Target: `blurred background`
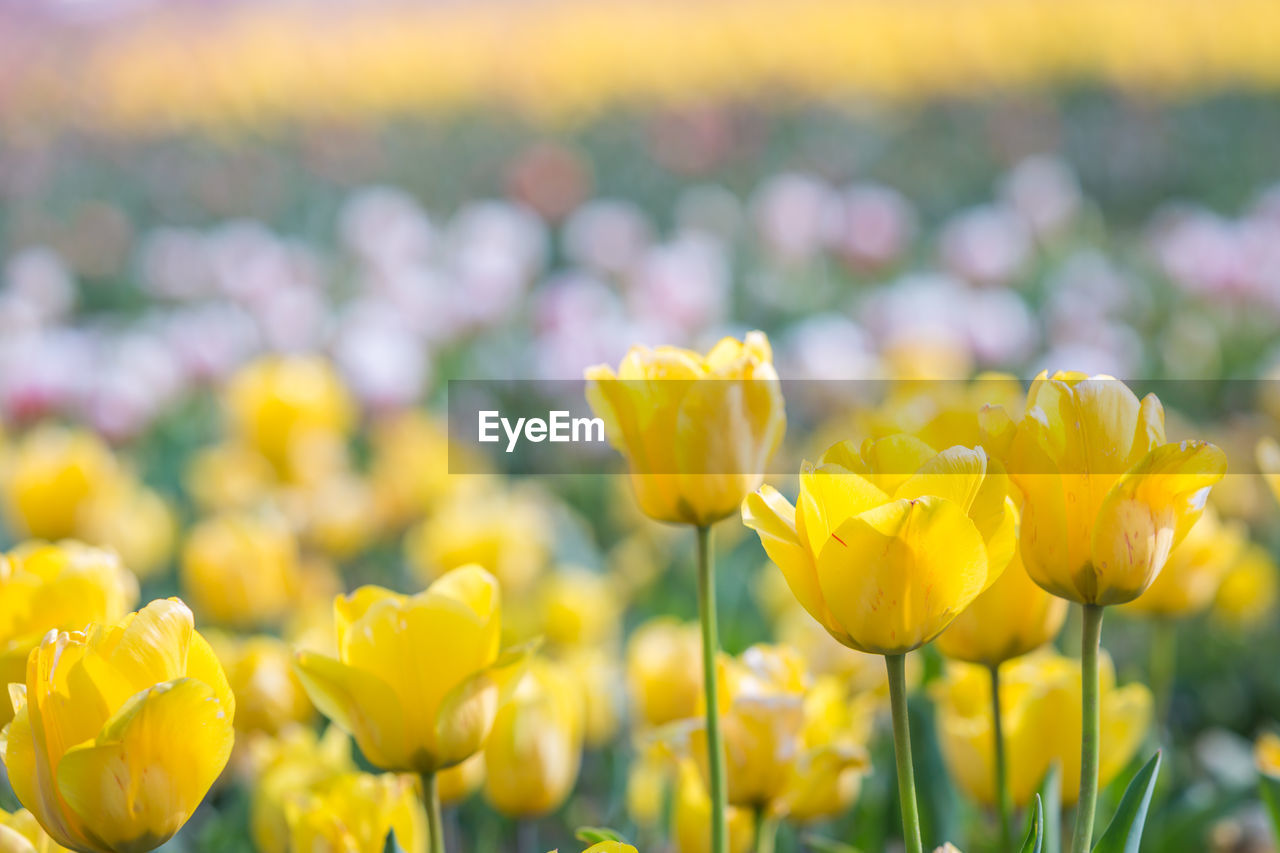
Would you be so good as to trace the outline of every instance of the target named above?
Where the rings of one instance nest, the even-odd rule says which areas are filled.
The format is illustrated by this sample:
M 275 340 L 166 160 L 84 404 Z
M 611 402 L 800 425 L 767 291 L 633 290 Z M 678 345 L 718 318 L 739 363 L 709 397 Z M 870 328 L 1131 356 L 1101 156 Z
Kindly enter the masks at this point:
M 634 779 L 635 674 L 625 661 L 637 626 L 658 615 L 692 619 L 691 543 L 639 519 L 622 484 L 602 478 L 449 477 L 442 413 L 447 379 L 570 379 L 640 343 L 708 347 L 722 335 L 765 329 L 783 379 L 968 378 L 986 370 L 1027 378 L 1046 366 L 1161 381 L 1173 438 L 1209 436 L 1227 449 L 1234 471 L 1250 471 L 1257 437 L 1280 434 L 1280 396 L 1266 380 L 1280 373 L 1280 6 L 1272 0 L 1077 0 L 794 0 L 485 0 L 478 2 L 0 0 L 0 470 L 5 540 L 73 537 L 118 549 L 151 595 L 184 594 L 202 624 L 297 645 L 324 631 L 332 593 L 371 580 L 411 590 L 448 568 L 478 558 L 527 602 L 511 608 L 509 633 L 604 650 L 574 671 L 604 700 L 574 796 L 535 825 L 545 848 L 571 844 L 573 826 L 610 823 L 664 850 Z M 1277 507 L 1256 477 L 1238 474 L 1214 493 L 1241 546 L 1208 608 L 1183 624 L 1165 742 L 1177 745 L 1148 850 L 1273 850 L 1253 790 L 1251 739 L 1280 715 L 1276 615 Z M 754 539 L 723 533 L 722 637 L 730 653 L 781 635 L 773 574 Z M 173 844 L 182 851 L 264 849 L 246 827 L 262 769 L 248 759 Z M 821 830 L 872 852 L 893 844 L 892 778 L 881 771 L 866 778 L 858 804 Z M 989 820 L 952 790 L 924 722 L 922 755 L 937 767 L 927 805 L 937 841 L 990 838 Z M 472 796 L 476 774 L 450 810 L 462 849 L 505 850 L 516 824 Z M 1146 677 L 1147 625 L 1118 619 L 1106 638 L 1122 682 Z M 286 718 L 313 719 L 305 700 L 243 724 L 274 739 Z M 245 587 L 262 612 L 220 599 L 219 587 Z M 876 432 L 853 413 L 834 428 L 848 438 Z M 556 628 L 609 600 L 608 617 Z M 779 849 L 799 850 L 803 835 L 784 828 Z M 879 740 L 873 765 L 892 766 Z

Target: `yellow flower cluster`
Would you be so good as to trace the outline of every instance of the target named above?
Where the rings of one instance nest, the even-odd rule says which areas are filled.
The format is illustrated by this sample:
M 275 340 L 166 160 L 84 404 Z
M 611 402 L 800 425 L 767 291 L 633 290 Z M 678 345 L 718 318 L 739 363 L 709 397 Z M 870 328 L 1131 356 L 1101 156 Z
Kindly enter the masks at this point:
M 239 6 L 212 19 L 206 10 L 164 11 L 101 34 L 81 56 L 65 51 L 57 68 L 19 63 L 7 115 L 27 122 L 80 120 L 120 130 L 261 124 L 290 119 L 369 119 L 399 114 L 460 109 L 478 103 L 510 103 L 537 117 L 575 118 L 613 104 L 688 104 L 770 90 L 821 98 L 857 96 L 896 100 L 1093 81 L 1172 95 L 1243 85 L 1270 89 L 1280 84 L 1280 60 L 1271 48 L 1280 38 L 1280 13 L 1269 0 L 1224 0 L 1209 7 L 1187 0 L 1087 0 L 1050 4 L 1011 0 L 962 0 L 946 3 L 884 3 L 873 0 L 803 0 L 782 5 L 761 0 L 742 0 L 729 6 L 631 0 L 600 5 L 572 0 L 544 0 L 512 6 L 491 3 L 409 7 L 393 3 L 347 10 L 291 4 Z

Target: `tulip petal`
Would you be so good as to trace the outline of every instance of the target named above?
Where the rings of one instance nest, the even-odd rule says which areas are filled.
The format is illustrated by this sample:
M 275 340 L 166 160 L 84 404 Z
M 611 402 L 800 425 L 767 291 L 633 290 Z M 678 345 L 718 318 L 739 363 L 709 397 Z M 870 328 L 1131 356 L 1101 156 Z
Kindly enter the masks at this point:
M 189 608 L 177 598 L 154 600 L 122 623 L 123 628 L 100 647 L 116 676 L 115 680 L 126 697 L 157 684 L 179 678 L 186 674 L 187 657 L 194 628 L 194 618 Z M 112 701 L 111 706 L 119 708 L 119 702 Z
M 971 520 L 951 501 L 931 496 L 912 500 L 897 500 L 844 522 L 825 545 L 818 558 L 817 569 L 823 596 L 839 624 L 849 632 L 855 649 L 880 654 L 904 653 L 931 640 L 984 589 L 989 566 L 983 539 Z
M 965 514 L 970 512 L 986 477 L 987 457 L 982 448 L 973 449 L 956 446 L 942 451 L 930 459 L 894 491 L 894 499 L 910 499 L 932 495 L 944 498 L 958 505 Z
M 834 464 L 824 464 L 817 468 L 806 462 L 800 473 L 801 488 L 796 507 L 796 526 L 800 538 L 814 555 L 819 554 L 833 531 L 846 520 L 889 501 L 889 496 L 864 476 Z
M 1268 485 L 1278 501 L 1280 501 L 1280 445 L 1274 439 L 1264 438 L 1259 441 L 1256 450 L 1256 461 L 1265 481 Z
M 374 585 L 363 585 L 349 594 L 337 596 L 334 602 L 334 621 L 338 648 L 345 646 L 345 638 L 350 625 L 365 614 L 373 605 L 385 599 L 403 599 L 403 596 L 385 588 Z
M 366 758 L 377 767 L 400 769 L 406 761 L 408 752 L 405 746 L 405 723 L 399 698 L 389 684 L 374 675 L 323 655 L 304 651 L 299 653 L 295 661 L 295 669 L 310 699 L 323 714 L 355 738 Z
M 57 786 L 63 798 L 87 828 L 87 833 L 101 842 L 99 848 L 124 853 L 149 851 L 173 836 L 193 812 L 228 761 L 234 738 L 232 723 L 209 686 L 193 679 L 182 678 L 150 687 L 130 699 L 110 721 L 95 741 L 70 749 L 57 767 Z
M 444 596 L 463 603 L 475 614 L 483 624 L 499 619 L 500 609 L 500 593 L 498 581 L 493 575 L 478 565 L 471 564 L 459 567 L 448 572 L 432 583 L 428 589 L 428 593 Z M 496 644 L 492 652 L 497 652 Z
M 442 769 L 461 763 L 479 750 L 490 733 L 499 705 L 499 689 L 497 681 L 489 671 L 483 671 L 465 680 L 446 695 L 441 702 L 435 723 L 435 741 L 436 747 L 433 766 L 422 768 L 423 772 Z
M 1226 473 L 1226 458 L 1220 449 L 1203 441 L 1164 445 L 1148 453 L 1138 465 L 1116 482 L 1104 501 L 1095 524 L 1092 539 L 1093 563 L 1080 575 L 1077 585 L 1090 603 L 1117 604 L 1133 600 L 1151 584 L 1162 569 L 1172 547 L 1201 514 L 1208 489 Z

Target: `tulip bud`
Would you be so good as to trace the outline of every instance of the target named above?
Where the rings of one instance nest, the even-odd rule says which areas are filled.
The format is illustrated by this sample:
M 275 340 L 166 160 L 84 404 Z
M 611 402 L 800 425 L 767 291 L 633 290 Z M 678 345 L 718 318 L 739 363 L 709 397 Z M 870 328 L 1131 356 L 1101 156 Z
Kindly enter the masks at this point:
M 785 416 L 779 381 L 773 366 L 770 346 L 762 332 L 751 332 L 742 342 L 726 337 L 706 355 L 672 347 L 633 347 L 625 356 L 616 374 L 606 365 L 587 369 L 587 398 L 594 412 L 604 420 L 609 442 L 629 460 L 632 486 L 641 509 L 655 520 L 704 526 L 732 514 L 745 496 L 760 485 L 768 460 L 781 442 L 785 429 Z
M 12 449 L 4 479 L 3 509 L 9 528 L 30 537 L 54 540 L 78 536 L 82 511 L 99 491 L 119 480 L 122 475 L 111 452 L 94 433 L 54 426 L 41 426 L 28 433 Z

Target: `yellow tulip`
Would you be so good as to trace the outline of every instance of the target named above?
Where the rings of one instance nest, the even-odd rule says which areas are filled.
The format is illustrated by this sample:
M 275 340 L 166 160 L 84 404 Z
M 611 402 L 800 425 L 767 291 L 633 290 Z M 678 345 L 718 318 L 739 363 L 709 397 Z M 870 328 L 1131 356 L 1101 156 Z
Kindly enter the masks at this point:
M 540 611 L 540 633 L 551 646 L 573 646 L 595 647 L 615 639 L 621 624 L 622 606 L 613 579 L 604 574 L 577 567 L 562 567 L 547 576 L 539 586 L 537 604 Z
M 250 809 L 249 829 L 255 848 L 262 853 L 288 853 L 290 837 L 286 806 L 288 800 L 300 793 L 322 789 L 332 781 L 357 770 L 351 755 L 350 737 L 333 725 L 320 738 L 311 727 L 296 724 L 285 728 L 277 737 L 256 732 L 249 742 L 252 795 Z
M 1187 616 L 1203 611 L 1212 603 L 1224 578 L 1239 561 L 1248 543 L 1246 527 L 1240 522 L 1223 523 L 1211 508 L 1207 508 L 1178 546 L 1172 550 L 1162 571 L 1149 588 L 1137 598 L 1122 606 L 1125 611 L 1153 617 L 1175 618 Z
M 377 533 L 378 519 L 374 496 L 367 483 L 354 473 L 343 471 L 283 492 L 282 503 L 304 542 L 319 551 L 339 559 L 349 558 L 369 545 Z
M 1280 596 L 1280 572 L 1268 551 L 1260 545 L 1252 544 L 1245 548 L 1242 556 L 1227 573 L 1219 587 L 1213 605 L 1213 615 L 1216 620 L 1238 630 L 1255 628 L 1265 624 L 1274 612 Z
M 702 675 L 700 659 L 700 639 L 697 625 L 681 623 L 673 619 L 663 617 L 654 619 L 637 628 L 628 642 L 626 670 L 628 689 L 637 719 L 646 725 L 655 726 L 691 717 L 697 713 L 702 689 Z
M 406 533 L 404 544 L 406 556 L 418 579 L 426 583 L 459 566 L 474 563 L 488 567 L 509 595 L 527 590 L 547 564 L 552 550 L 552 522 L 544 495 L 535 489 L 524 487 L 504 490 L 486 482 L 459 491 L 437 507 L 429 517 Z
M 202 511 L 213 513 L 250 509 L 269 500 L 270 492 L 276 484 L 276 476 L 270 462 L 253 448 L 239 442 L 228 442 L 201 449 L 193 454 L 187 463 L 184 479 L 185 490 Z
M 1280 443 L 1270 438 L 1264 438 L 1259 441 L 1256 451 L 1257 463 L 1265 481 L 1268 485 L 1278 501 L 1280 501 Z
M 206 637 L 222 665 L 236 699 L 237 709 L 235 725 L 238 732 L 258 731 L 275 734 L 292 725 L 310 722 L 316 712 L 293 668 L 293 651 L 286 642 L 268 635 L 234 636 L 218 632 L 207 632 Z
M 572 673 L 584 697 L 584 737 L 586 745 L 594 748 L 606 746 L 614 737 L 620 724 L 623 690 L 621 668 L 614 651 L 600 647 L 583 647 L 563 651 L 555 659 Z
M 113 626 L 91 625 L 84 631 L 50 633 L 29 658 L 26 683 L 9 686 L 16 716 L 4 732 L 4 759 L 14 791 L 53 839 L 63 846 L 91 853 L 140 853 L 162 845 L 182 827 L 227 763 L 234 739 L 234 697 L 213 651 L 193 626 L 192 612 L 178 599 L 156 600 Z
M 637 848 L 635 846 L 618 841 L 607 840 L 598 842 L 585 849 L 582 853 L 638 853 Z
M 743 522 L 758 533 L 766 551 L 782 571 L 799 603 L 842 644 L 861 651 L 889 655 L 902 654 L 930 641 L 999 576 L 1013 555 L 1015 512 L 1007 493 L 1009 479 L 981 448 L 954 447 L 939 453 L 918 439 L 902 435 L 866 442 L 860 451 L 847 442 L 831 447 L 816 466 L 806 462 L 800 471 L 800 495 L 795 507 L 769 485 L 748 497 L 742 506 Z
M 676 764 L 668 747 L 658 738 L 637 738 L 634 755 L 629 766 L 626 789 L 626 811 L 628 816 L 637 826 L 648 829 L 656 828 L 663 816 L 663 809 L 674 778 Z
M 1200 440 L 1166 444 L 1163 409 L 1154 394 L 1140 400 L 1121 382 L 1109 377 L 1042 373 L 1031 386 L 1025 415 L 1015 424 L 1003 410 L 987 411 L 987 423 L 996 441 L 1007 446 L 1006 465 L 1025 498 L 1021 528 L 1022 559 L 1032 580 L 1051 593 L 1085 605 L 1123 604 L 1138 597 L 1156 580 L 1170 552 L 1202 512 L 1209 489 L 1226 471 L 1226 456 L 1216 447 Z
M 296 540 L 287 526 L 278 519 L 246 513 L 219 515 L 199 522 L 190 532 L 182 550 L 181 567 L 182 585 L 197 612 L 215 623 L 241 628 L 252 628 L 276 623 L 295 605 L 300 585 L 300 574 Z
M 992 667 L 1011 659 L 1026 654 L 1052 641 L 1058 634 L 1065 620 L 1069 604 L 1066 600 L 1051 595 L 1033 582 L 1015 551 L 1015 556 L 999 579 L 968 606 L 937 639 L 937 647 L 945 655 L 955 659 Z
M 701 774 L 690 758 L 686 760 L 678 767 L 673 812 L 673 833 L 678 853 L 711 853 L 711 841 L 708 829 L 711 819 L 711 804 Z M 727 810 L 727 845 L 729 853 L 747 853 L 753 846 L 755 831 L 755 817 L 749 809 L 729 806 Z
M 1009 785 L 1013 802 L 1020 807 L 1029 803 L 1042 779 L 1055 761 L 1062 767 L 1062 798 L 1068 806 L 1076 801 L 1079 793 L 1081 720 L 1081 670 L 1079 661 L 1042 651 L 1009 662 L 1001 668 L 1001 707 L 1008 760 Z M 968 795 L 989 806 L 996 802 L 990 677 L 986 667 L 951 662 L 944 679 L 935 689 L 938 733 L 943 756 L 952 777 Z M 1126 767 L 1146 733 L 1152 714 L 1152 693 L 1140 683 L 1117 688 L 1110 660 L 1103 654 L 1100 668 L 1101 746 L 1100 785 L 1105 785 Z
M 1255 746 L 1255 762 L 1259 773 L 1274 779 L 1280 779 L 1280 735 L 1268 731 L 1259 737 Z
M 110 449 L 93 433 L 46 424 L 30 431 L 11 449 L 3 481 L 3 508 L 9 528 L 25 536 L 52 540 L 79 536 L 82 512 L 98 492 L 114 484 L 122 475 Z
M 25 682 L 28 656 L 49 630 L 74 630 L 93 622 L 104 623 L 117 621 L 135 605 L 138 594 L 137 580 L 121 564 L 115 553 L 68 540 L 55 544 L 28 542 L 0 557 L 0 685 Z M 0 701 L 0 728 L 11 720 L 13 712 L 9 703 Z
M 396 847 L 409 853 L 425 853 L 427 846 L 426 815 L 417 791 L 417 778 L 392 774 L 349 773 L 330 781 L 318 789 L 299 793 L 287 800 L 285 810 L 290 839 L 289 850 L 293 853 L 383 853 L 390 835 L 394 835 Z
M 425 515 L 450 489 L 449 454 L 464 452 L 458 447 L 449 447 L 447 427 L 419 410 L 409 410 L 395 415 L 374 425 L 370 435 L 372 458 L 370 470 L 370 482 L 381 522 L 386 528 L 395 529 Z
M 32 814 L 23 808 L 11 813 L 0 812 L 0 853 L 58 853 L 67 849 L 58 844 L 46 833 Z
M 348 391 L 330 364 L 322 358 L 306 356 L 266 356 L 244 367 L 228 381 L 225 397 L 229 425 L 234 436 L 257 450 L 287 479 L 308 473 L 300 468 L 297 452 L 300 446 L 319 437 L 343 436 L 351 428 L 356 412 Z
M 673 347 L 633 347 L 623 359 L 616 373 L 605 365 L 587 369 L 587 397 L 593 411 L 604 421 L 609 442 L 627 458 L 636 499 L 643 512 L 656 520 L 704 526 L 731 515 L 745 496 L 760 485 L 767 464 L 786 432 L 784 406 L 768 340 L 762 332 L 751 332 L 741 341 L 723 338 L 707 355 Z
M 583 744 L 583 706 L 581 689 L 568 672 L 547 660 L 535 660 L 515 684 L 509 701 L 499 709 L 484 750 L 486 774 L 483 788 L 486 800 L 500 813 L 514 818 L 529 818 L 541 816 L 559 807 L 569 795 L 577 779 Z
M 353 736 L 366 758 L 378 768 L 427 774 L 458 764 L 481 749 L 492 725 L 499 699 L 500 588 L 493 576 L 477 566 L 465 566 L 445 574 L 422 593 L 407 597 L 376 586 L 366 586 L 334 600 L 338 658 L 309 651 L 298 652 L 296 666 L 306 691 L 320 711 Z

